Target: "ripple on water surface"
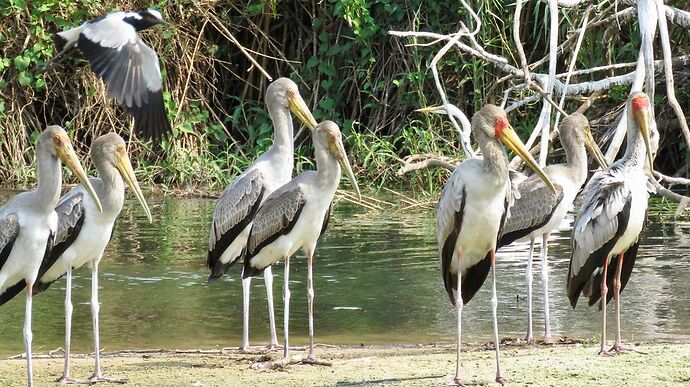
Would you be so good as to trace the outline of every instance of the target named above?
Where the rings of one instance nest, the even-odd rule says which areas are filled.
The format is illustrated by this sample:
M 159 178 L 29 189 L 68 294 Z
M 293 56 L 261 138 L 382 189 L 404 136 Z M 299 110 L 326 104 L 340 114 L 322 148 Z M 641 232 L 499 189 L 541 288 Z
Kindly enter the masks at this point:
M 214 201 L 205 199 L 150 198 L 154 221 L 150 225 L 135 200 L 128 199 L 100 266 L 101 342 L 106 351 L 123 348 L 186 348 L 239 345 L 242 332 L 241 263 L 232 267 L 222 279 L 207 285 L 206 250 Z M 398 213 L 368 213 L 342 202 L 337 205 L 327 231 L 317 247 L 314 270 L 316 334 L 318 342 L 359 344 L 388 343 L 453 342 L 456 318 L 442 285 L 435 238 L 435 211 Z M 663 222 L 656 219 L 645 229 L 635 269 L 622 297 L 622 318 L 624 339 L 690 339 L 690 259 L 690 222 Z M 569 231 L 553 233 L 549 250 L 551 315 L 553 334 L 588 338 L 599 334 L 599 316 L 596 308 L 587 308 L 584 302 L 573 311 L 564 293 L 570 248 Z M 500 336 L 523 336 L 525 321 L 524 273 L 528 244 L 515 244 L 499 251 L 497 277 Z M 64 279 L 34 299 L 34 349 L 41 351 L 63 346 L 63 313 Z M 88 267 L 75 271 L 73 297 L 74 306 L 73 345 L 76 351 L 91 350 L 90 273 Z M 307 342 L 306 261 L 300 252 L 291 263 L 291 338 L 297 343 Z M 492 340 L 489 281 L 463 311 L 463 334 L 470 340 Z M 0 354 L 22 352 L 23 295 L 0 308 Z M 251 342 L 267 342 L 268 332 L 264 281 L 257 277 L 252 283 Z M 540 263 L 537 252 L 534 271 L 535 313 L 535 333 L 541 333 L 542 315 Z M 282 264 L 276 264 L 274 289 L 278 320 L 282 314 Z M 0 204 L 10 196 L 8 192 L 0 192 Z M 572 217 L 562 224 L 566 229 Z

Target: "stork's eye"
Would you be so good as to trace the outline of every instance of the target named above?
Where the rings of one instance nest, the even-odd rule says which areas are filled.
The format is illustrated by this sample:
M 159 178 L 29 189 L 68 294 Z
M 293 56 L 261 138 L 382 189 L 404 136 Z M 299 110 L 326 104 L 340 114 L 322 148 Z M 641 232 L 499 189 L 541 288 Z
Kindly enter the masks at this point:
M 503 135 L 503 130 L 509 126 L 509 123 L 506 117 L 498 116 L 495 119 L 494 125 L 495 133 L 495 138 L 500 139 Z
M 59 134 L 55 134 L 53 138 L 54 143 L 57 145 L 61 144 L 62 142 L 61 136 Z

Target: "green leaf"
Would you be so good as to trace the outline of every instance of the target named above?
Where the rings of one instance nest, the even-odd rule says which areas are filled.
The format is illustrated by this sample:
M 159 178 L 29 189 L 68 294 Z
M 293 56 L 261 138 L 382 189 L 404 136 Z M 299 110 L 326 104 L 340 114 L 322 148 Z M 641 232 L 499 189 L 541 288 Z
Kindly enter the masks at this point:
M 21 55 L 14 58 L 14 65 L 17 70 L 22 71 L 27 69 L 30 63 L 30 59 Z
M 21 72 L 20 72 L 17 78 L 18 81 L 21 86 L 26 87 L 30 85 L 32 81 L 32 77 L 25 72 L 23 71 Z
M 319 63 L 319 59 L 315 56 L 311 56 L 308 60 L 306 65 L 308 69 L 309 68 L 312 68 L 318 65 Z

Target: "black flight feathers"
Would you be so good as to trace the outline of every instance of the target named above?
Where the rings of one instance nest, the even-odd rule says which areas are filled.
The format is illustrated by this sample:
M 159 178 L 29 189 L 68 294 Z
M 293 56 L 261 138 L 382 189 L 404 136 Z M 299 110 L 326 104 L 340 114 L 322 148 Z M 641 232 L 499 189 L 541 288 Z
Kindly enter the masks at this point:
M 157 24 L 166 24 L 158 11 L 149 10 L 141 12 L 114 12 L 85 23 L 80 26 L 57 34 L 56 44 L 60 50 L 74 48 L 90 63 L 91 68 L 107 85 L 109 95 L 116 98 L 118 102 L 134 117 L 136 133 L 146 138 L 159 139 L 171 130 L 163 100 L 162 81 L 157 54 L 140 39 L 137 32 Z

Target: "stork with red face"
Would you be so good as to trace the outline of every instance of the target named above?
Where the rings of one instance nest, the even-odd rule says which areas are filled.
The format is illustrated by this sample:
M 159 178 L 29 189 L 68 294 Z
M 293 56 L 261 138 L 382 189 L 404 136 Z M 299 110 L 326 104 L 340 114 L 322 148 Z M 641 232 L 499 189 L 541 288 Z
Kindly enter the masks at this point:
M 599 301 L 601 311 L 602 327 L 600 355 L 606 356 L 623 350 L 620 331 L 620 294 L 630 278 L 638 250 L 641 232 L 646 219 L 649 195 L 647 182 L 653 166 L 652 138 L 659 139 L 652 121 L 650 98 L 640 91 L 631 94 L 626 105 L 627 123 L 627 145 L 625 155 L 605 170 L 595 174 L 584 189 L 584 200 L 575 221 L 571 242 L 572 250 L 566 291 L 574 309 L 581 293 L 588 297 L 590 307 Z M 606 350 L 606 304 L 613 298 L 616 302 L 616 339 L 613 348 Z M 608 269 L 612 264 L 615 268 L 615 272 Z M 613 295 L 607 291 L 613 286 Z
M 453 383 L 461 385 L 462 381 L 460 373 L 461 315 L 463 305 L 470 301 L 485 280 L 491 267 L 492 275 L 492 301 L 497 367 L 495 382 L 503 384 L 507 381 L 500 372 L 497 320 L 497 301 L 495 281 L 495 250 L 512 201 L 508 173 L 508 159 L 504 145 L 510 148 L 522 158 L 544 181 L 554 191 L 553 184 L 529 153 L 511 126 L 503 110 L 493 105 L 486 105 L 472 117 L 472 133 L 480 148 L 483 158 L 474 158 L 466 160 L 457 167 L 443 189 L 439 203 L 437 219 L 437 236 L 444 283 L 451 302 L 457 309 L 457 366 Z

